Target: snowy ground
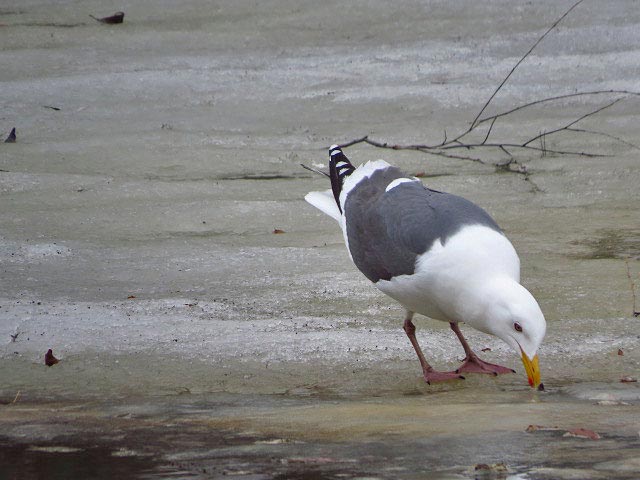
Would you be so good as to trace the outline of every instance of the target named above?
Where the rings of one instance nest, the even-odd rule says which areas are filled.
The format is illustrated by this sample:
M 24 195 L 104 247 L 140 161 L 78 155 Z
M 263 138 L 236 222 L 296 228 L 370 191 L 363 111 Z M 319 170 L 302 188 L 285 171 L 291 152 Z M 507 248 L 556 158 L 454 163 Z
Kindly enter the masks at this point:
M 625 141 L 581 132 L 547 139 L 547 146 L 604 153 L 611 156 L 592 158 L 578 156 L 519 156 L 532 175 L 497 173 L 492 166 L 358 145 L 346 150 L 356 165 L 380 156 L 410 172 L 425 172 L 428 185 L 467 196 L 495 215 L 521 254 L 524 284 L 536 295 L 550 324 L 540 357 L 547 394 L 531 394 L 517 357 L 496 339 L 469 331 L 469 339 L 488 359 L 513 366 L 519 374 L 501 378 L 469 378 L 464 384 L 427 387 L 418 380 L 419 366 L 401 328 L 402 310 L 378 292 L 351 265 L 336 225 L 303 201 L 305 192 L 327 188 L 326 182 L 298 165 L 323 165 L 327 146 L 366 135 L 390 142 L 438 142 L 463 130 L 518 59 L 570 4 L 491 2 L 20 2 L 20 6 L 0 6 L 0 133 L 17 127 L 17 144 L 0 144 L 0 459 L 24 466 L 31 456 L 54 455 L 64 466 L 96 458 L 134 458 L 160 476 L 180 457 L 186 470 L 208 468 L 222 447 L 212 446 L 203 457 L 174 443 L 170 454 L 152 442 L 143 453 L 110 457 L 119 447 L 142 453 L 140 437 L 119 445 L 108 425 L 118 415 L 143 416 L 159 429 L 171 414 L 173 423 L 192 428 L 192 444 L 207 445 L 199 427 L 227 445 L 278 440 L 284 443 L 252 451 L 246 466 L 224 465 L 230 471 L 244 471 L 247 479 L 308 472 L 397 478 L 468 478 L 473 464 L 507 462 L 516 478 L 568 478 L 590 468 L 589 477 L 630 478 L 637 466 L 640 390 L 637 383 L 619 383 L 624 376 L 640 377 L 639 321 L 631 316 L 634 304 L 628 275 L 640 303 L 639 97 L 627 96 L 613 107 L 578 124 Z M 500 93 L 488 113 L 495 113 L 539 98 L 582 91 L 616 89 L 640 92 L 640 13 L 633 1 L 584 2 L 535 50 Z M 524 139 L 568 122 L 623 95 L 589 97 L 527 110 L 493 126 L 496 139 Z M 607 445 L 594 470 L 581 453 L 581 440 L 545 437 L 548 449 L 524 434 L 527 424 L 598 429 Z M 454 367 L 462 354 L 447 326 L 424 319 L 417 321 L 420 343 L 439 367 Z M 338 462 L 260 463 L 266 456 L 357 459 L 362 470 Z M 423 463 L 419 453 L 426 446 L 440 454 L 453 445 L 468 448 L 469 456 Z M 124 24 L 100 25 L 87 16 L 126 11 Z M 87 431 L 102 431 L 104 452 L 86 448 Z M 389 446 L 387 466 L 406 469 L 384 471 L 368 458 Z M 80 449 L 66 458 L 64 451 L 28 451 L 33 446 L 70 445 Z M 61 363 L 47 369 L 42 359 L 50 347 Z M 391 449 L 388 432 L 408 445 L 406 452 Z M 60 424 L 77 422 L 84 427 L 60 433 Z M 470 437 L 483 438 L 486 450 L 470 447 Z M 482 157 L 499 162 L 505 156 L 496 150 Z M 492 405 L 502 405 L 503 415 L 497 422 Z

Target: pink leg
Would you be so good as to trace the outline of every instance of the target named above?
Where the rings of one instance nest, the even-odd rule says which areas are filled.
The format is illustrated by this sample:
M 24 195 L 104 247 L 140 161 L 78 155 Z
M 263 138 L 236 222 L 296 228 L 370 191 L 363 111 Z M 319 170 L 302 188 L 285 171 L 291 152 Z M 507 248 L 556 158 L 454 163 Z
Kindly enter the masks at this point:
M 426 360 L 422 352 L 415 335 L 415 326 L 412 322 L 413 312 L 407 311 L 404 323 L 403 328 L 415 350 L 423 370 L 423 374 L 425 381 L 429 384 L 436 382 L 459 379 L 464 379 L 464 376 L 460 375 L 459 372 L 439 372 L 433 369 Z
M 464 349 L 466 356 L 464 362 L 456 371 L 458 373 L 481 373 L 497 375 L 507 373 L 515 373 L 515 370 L 498 365 L 486 362 L 480 359 L 471 349 L 456 323 L 451 322 L 450 326 L 460 341 Z

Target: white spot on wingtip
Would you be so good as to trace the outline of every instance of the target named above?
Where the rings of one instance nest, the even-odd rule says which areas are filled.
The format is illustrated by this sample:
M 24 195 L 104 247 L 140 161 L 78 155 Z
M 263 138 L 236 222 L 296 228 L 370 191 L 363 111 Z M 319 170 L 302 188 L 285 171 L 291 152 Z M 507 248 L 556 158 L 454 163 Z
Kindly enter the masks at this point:
M 385 192 L 387 192 L 403 183 L 419 181 L 418 179 L 406 178 L 398 178 L 389 183 L 385 189 Z

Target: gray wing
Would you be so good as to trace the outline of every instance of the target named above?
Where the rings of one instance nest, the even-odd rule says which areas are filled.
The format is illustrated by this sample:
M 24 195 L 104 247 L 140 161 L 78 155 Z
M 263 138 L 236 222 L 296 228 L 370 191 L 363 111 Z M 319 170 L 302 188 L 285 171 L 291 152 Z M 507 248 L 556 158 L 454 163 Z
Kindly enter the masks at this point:
M 421 254 L 429 250 L 435 241 L 439 239 L 444 243 L 465 225 L 481 224 L 500 232 L 498 225 L 483 209 L 461 197 L 428 189 L 419 182 L 405 182 L 386 192 L 372 181 L 357 186 L 350 194 L 345 205 L 347 220 L 347 235 L 350 251 L 355 264 L 373 283 L 381 279 L 389 280 L 395 276 L 414 273 L 416 259 Z

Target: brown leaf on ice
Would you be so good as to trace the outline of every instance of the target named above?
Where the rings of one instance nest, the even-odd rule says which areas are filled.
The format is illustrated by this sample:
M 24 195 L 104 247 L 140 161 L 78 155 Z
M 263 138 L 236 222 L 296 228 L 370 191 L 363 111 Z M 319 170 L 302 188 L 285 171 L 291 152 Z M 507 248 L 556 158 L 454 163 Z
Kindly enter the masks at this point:
M 134 295 L 130 295 L 126 298 L 129 299 L 134 299 L 137 297 Z
M 539 425 L 530 425 L 526 428 L 526 432 L 530 432 L 529 433 L 537 431 L 556 431 L 560 430 L 560 428 L 556 426 L 550 427 Z
M 16 404 L 19 399 L 21 395 L 21 390 L 18 390 L 15 396 L 12 401 L 10 401 L 0 400 L 0 405 L 9 405 Z
M 425 171 L 421 171 L 414 174 L 414 176 L 418 178 L 422 178 L 426 176 L 426 172 Z
M 52 366 L 58 363 L 59 363 L 59 361 L 53 354 L 52 349 L 50 349 L 46 352 L 45 357 L 45 364 L 48 366 Z
M 286 233 L 285 231 L 277 228 L 273 230 L 273 234 L 282 234 Z
M 507 472 L 508 470 L 507 466 L 502 462 L 492 464 L 476 464 L 474 468 L 475 471 L 481 471 L 489 473 L 490 472 Z
M 634 383 L 638 381 L 637 378 L 629 376 L 625 376 L 620 379 L 620 382 L 625 383 Z
M 582 428 L 569 429 L 571 430 L 566 431 L 563 437 L 569 437 L 586 438 L 594 440 L 597 440 L 601 438 L 597 432 L 590 430 Z
M 480 350 L 483 352 L 491 351 L 491 348 L 487 347 L 483 348 Z
M 618 354 L 619 356 L 623 356 L 624 355 L 624 351 L 622 349 L 618 349 L 617 355 Z

